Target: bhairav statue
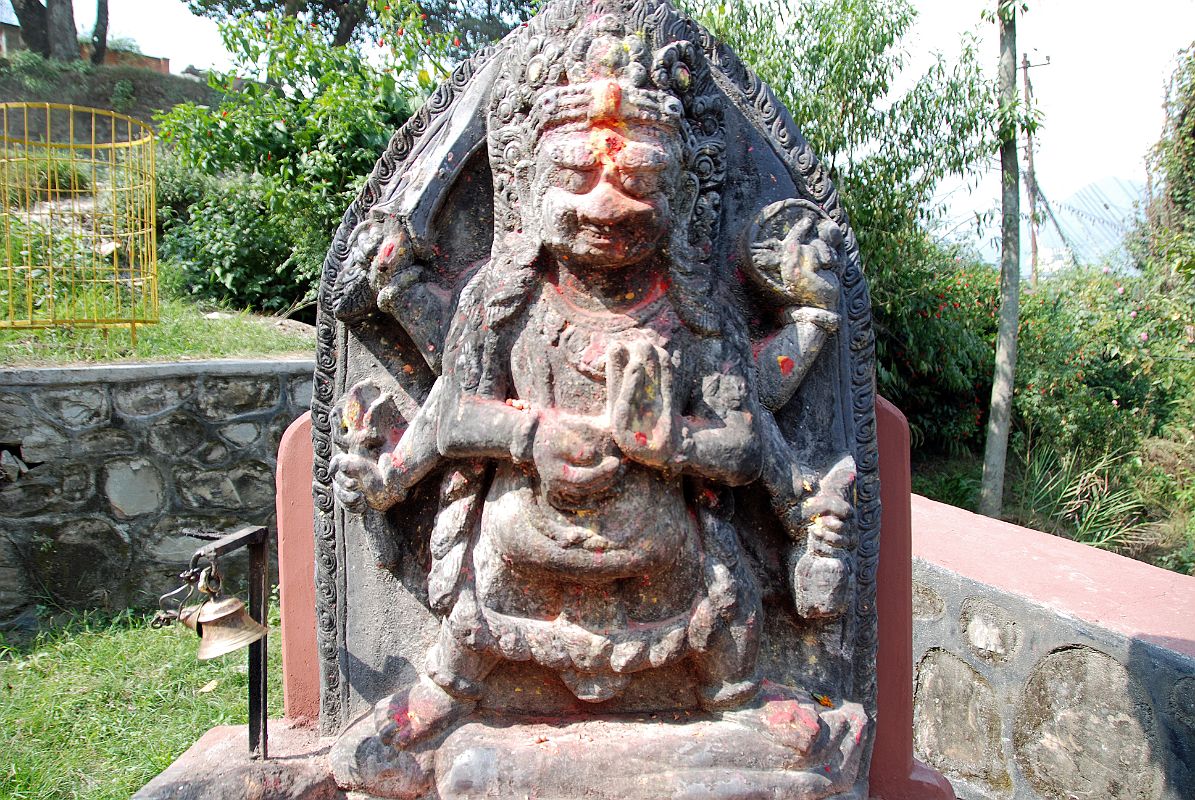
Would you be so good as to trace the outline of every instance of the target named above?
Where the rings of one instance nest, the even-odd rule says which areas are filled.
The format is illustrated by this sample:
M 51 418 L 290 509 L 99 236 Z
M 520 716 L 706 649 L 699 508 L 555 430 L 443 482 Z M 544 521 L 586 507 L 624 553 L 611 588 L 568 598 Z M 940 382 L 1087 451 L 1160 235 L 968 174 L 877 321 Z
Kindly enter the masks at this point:
M 463 65 L 394 138 L 338 233 L 323 278 L 315 414 L 318 580 L 324 729 L 339 736 L 332 760 L 341 785 L 383 797 L 702 798 L 865 798 L 874 707 L 875 585 L 878 518 L 870 311 L 854 238 L 824 172 L 773 94 L 697 25 L 657 0 L 554 0 L 527 25 Z

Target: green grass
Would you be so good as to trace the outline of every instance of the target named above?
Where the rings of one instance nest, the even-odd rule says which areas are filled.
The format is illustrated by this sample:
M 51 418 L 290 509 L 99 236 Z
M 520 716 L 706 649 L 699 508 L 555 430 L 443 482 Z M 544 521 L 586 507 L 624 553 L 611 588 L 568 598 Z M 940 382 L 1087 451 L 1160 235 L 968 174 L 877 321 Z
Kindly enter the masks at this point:
M 181 625 L 155 631 L 148 626 L 149 616 L 127 611 L 114 617 L 77 613 L 27 645 L 0 644 L 0 798 L 7 800 L 125 800 L 169 764 L 206 730 L 218 724 L 247 723 L 247 658 L 244 649 L 206 663 L 195 661 L 196 637 Z M 269 637 L 269 710 L 272 718 L 281 716 L 280 636 Z M 277 631 L 277 610 L 271 614 L 272 630 Z M 201 692 L 214 680 L 214 688 Z
M 313 355 L 315 347 L 314 336 L 279 330 L 272 320 L 243 313 L 222 312 L 219 319 L 208 319 L 205 315 L 212 310 L 178 299 L 163 299 L 160 310 L 160 320 L 157 324 L 137 326 L 135 346 L 127 328 L 99 329 L 80 328 L 28 329 L 0 329 L 0 366 L 41 366 L 52 364 L 130 360 L 175 360 L 193 358 L 292 354 Z

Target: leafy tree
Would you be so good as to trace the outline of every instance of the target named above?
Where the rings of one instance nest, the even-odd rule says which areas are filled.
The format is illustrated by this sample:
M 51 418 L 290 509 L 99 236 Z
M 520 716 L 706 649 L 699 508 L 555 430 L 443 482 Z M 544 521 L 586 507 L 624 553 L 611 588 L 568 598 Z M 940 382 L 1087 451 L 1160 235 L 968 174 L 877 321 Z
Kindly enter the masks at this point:
M 220 25 L 225 46 L 235 59 L 232 72 L 212 79 L 225 98 L 216 108 L 184 103 L 159 119 L 159 129 L 177 161 L 159 199 L 164 228 L 162 253 L 182 268 L 193 292 L 237 305 L 278 311 L 301 305 L 313 295 L 321 265 L 337 223 L 394 132 L 406 120 L 419 95 L 429 92 L 449 59 L 450 39 L 426 30 L 415 3 L 393 0 L 373 8 L 378 20 L 397 32 L 383 39 L 382 61 L 364 56 L 358 43 L 340 47 L 310 16 L 273 13 L 246 16 Z M 236 214 L 225 209 L 229 203 L 243 206 Z M 205 187 L 198 197 L 187 184 Z
M 964 38 L 953 62 L 938 54 L 927 70 L 910 83 L 903 73 L 908 52 L 901 43 L 916 18 L 910 0 L 856 0 L 846 3 L 823 0 L 757 0 L 738 4 L 713 0 L 685 0 L 684 5 L 749 64 L 788 107 L 817 154 L 829 168 L 856 233 L 871 287 L 877 335 L 877 373 L 880 391 L 905 410 L 917 438 L 935 447 L 956 448 L 979 436 L 976 414 L 987 410 L 979 401 L 990 389 L 991 346 L 983 331 L 960 325 L 955 311 L 971 306 L 978 297 L 948 295 L 945 286 L 984 281 L 967 273 L 948 274 L 971 260 L 937 243 L 927 231 L 941 211 L 931 202 L 940 183 L 949 176 L 971 177 L 983 169 L 996 144 L 994 89 L 983 76 L 973 39 Z M 908 89 L 895 92 L 898 81 Z
M 372 3 L 368 0 L 187 0 L 192 13 L 226 22 L 249 14 L 259 18 L 269 14 L 281 14 L 294 17 L 302 16 L 330 36 L 334 45 L 343 47 L 355 39 L 360 41 L 378 32 L 394 33 L 399 29 L 385 24 L 389 4 Z M 530 17 L 536 3 L 517 0 L 428 0 L 416 9 L 416 16 L 427 21 L 427 29 L 435 34 L 447 35 L 454 43 L 451 53 L 459 57 L 503 36 L 513 27 Z M 395 3 L 394 6 L 409 6 L 409 3 Z

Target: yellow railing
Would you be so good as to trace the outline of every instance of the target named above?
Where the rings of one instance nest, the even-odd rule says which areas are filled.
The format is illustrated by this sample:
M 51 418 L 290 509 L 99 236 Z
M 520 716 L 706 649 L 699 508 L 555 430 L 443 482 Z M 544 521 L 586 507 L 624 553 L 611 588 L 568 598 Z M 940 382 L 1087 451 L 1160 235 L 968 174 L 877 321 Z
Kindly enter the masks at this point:
M 58 326 L 129 326 L 135 340 L 136 326 L 158 321 L 154 141 L 154 131 L 144 122 L 109 111 L 53 103 L 0 103 L 0 200 L 2 204 L 0 284 L 0 328 L 36 328 Z

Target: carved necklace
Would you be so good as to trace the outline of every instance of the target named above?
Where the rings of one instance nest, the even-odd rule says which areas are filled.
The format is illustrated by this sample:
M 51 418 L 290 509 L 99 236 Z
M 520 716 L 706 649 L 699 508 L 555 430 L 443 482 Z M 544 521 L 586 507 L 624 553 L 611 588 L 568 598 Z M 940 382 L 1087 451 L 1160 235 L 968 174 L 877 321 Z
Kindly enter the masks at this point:
M 606 378 L 606 353 L 610 342 L 619 332 L 643 327 L 666 310 L 669 300 L 663 289 L 654 290 L 646 300 L 623 311 L 595 311 L 582 308 L 567 300 L 555 284 L 546 284 L 542 293 L 547 299 L 551 315 L 560 318 L 559 324 L 549 326 L 559 331 L 558 342 L 569 364 L 582 374 L 598 382 L 604 383 Z

